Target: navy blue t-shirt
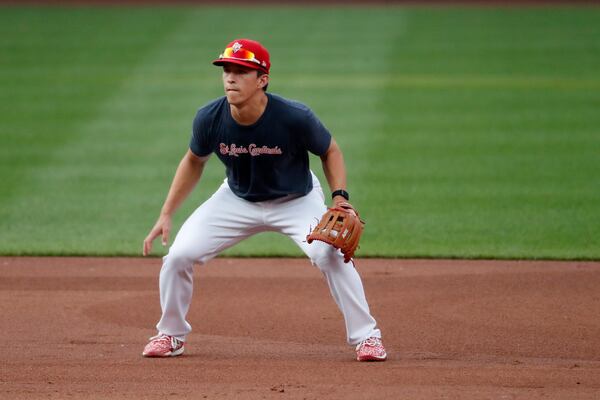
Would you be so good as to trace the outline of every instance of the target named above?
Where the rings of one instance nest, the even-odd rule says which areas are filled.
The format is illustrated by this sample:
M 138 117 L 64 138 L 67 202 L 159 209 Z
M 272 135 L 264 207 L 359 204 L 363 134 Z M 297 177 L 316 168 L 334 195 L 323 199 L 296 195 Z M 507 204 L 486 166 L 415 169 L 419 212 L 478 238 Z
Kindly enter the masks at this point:
M 331 135 L 311 110 L 304 105 L 267 92 L 268 102 L 262 115 L 254 124 L 247 126 L 238 124 L 232 117 L 226 97 L 222 97 L 199 109 L 194 120 L 190 148 L 195 155 L 202 157 L 214 152 L 226 166 L 226 173 L 229 187 L 238 196 L 252 202 L 275 199 L 291 194 L 304 195 L 312 190 L 312 179 L 309 168 L 309 152 L 320 156 L 326 153 L 331 141 Z

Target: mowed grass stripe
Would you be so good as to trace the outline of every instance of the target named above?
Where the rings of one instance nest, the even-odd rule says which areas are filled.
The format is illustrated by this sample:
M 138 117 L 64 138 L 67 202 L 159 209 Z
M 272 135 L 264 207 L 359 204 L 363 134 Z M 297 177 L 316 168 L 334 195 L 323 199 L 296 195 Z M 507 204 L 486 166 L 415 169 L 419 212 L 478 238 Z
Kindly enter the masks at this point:
M 41 195 L 34 181 L 36 174 L 44 169 L 54 150 L 60 148 L 78 135 L 79 126 L 95 116 L 96 108 L 127 78 L 127 73 L 147 50 L 145 43 L 152 43 L 169 29 L 168 18 L 145 30 L 130 31 L 130 19 L 102 10 L 35 8 L 8 8 L 2 10 L 0 29 L 3 38 L 1 42 L 3 56 L 0 60 L 0 79 L 3 89 L 0 93 L 0 103 L 3 111 L 0 126 L 3 143 L 1 151 L 3 187 L 0 203 L 8 202 L 16 191 L 26 198 Z M 110 43 L 111 34 L 119 39 Z M 6 216 L 6 209 L 3 205 L 2 212 Z
M 61 9 L 29 8 L 8 10 L 15 14 L 10 56 L 2 66 L 1 77 L 10 87 L 10 98 L 1 99 L 9 108 L 8 117 L 2 121 L 2 135 L 8 144 L 3 155 L 3 175 L 6 188 L 2 196 L 2 218 L 4 227 L 0 240 L 1 252 L 8 254 L 111 254 L 110 244 L 99 250 L 103 238 L 112 243 L 124 240 L 116 232 L 123 230 L 118 220 L 128 213 L 114 206 L 131 182 L 119 185 L 126 180 L 125 165 L 112 168 L 126 158 L 128 164 L 136 158 L 135 145 L 125 148 L 119 118 L 109 118 L 103 128 L 94 130 L 89 128 L 103 119 L 106 105 L 114 102 L 136 67 L 162 38 L 179 25 L 183 15 L 169 12 L 161 14 L 142 9 L 134 15 L 107 9 Z M 147 20 L 148 24 L 132 26 L 133 16 Z M 16 80 L 14 72 L 20 65 L 21 71 Z M 22 30 L 32 34 L 21 37 Z M 45 74 L 40 72 L 40 64 L 45 68 Z
M 322 74 L 291 76 L 286 77 L 286 85 L 292 87 L 309 87 L 352 88 L 361 89 L 374 87 L 380 89 L 387 89 L 418 88 L 423 89 L 434 88 L 463 88 L 468 89 L 487 88 L 533 90 L 533 89 L 546 90 L 595 90 L 600 89 L 600 79 L 569 77 L 545 77 L 537 75 L 533 76 L 481 76 L 472 75 L 468 76 L 401 74 L 379 74 L 371 76 L 365 76 L 361 74 L 338 74 L 332 75 Z
M 567 25 L 564 21 L 591 20 L 578 13 L 568 16 L 543 12 L 538 15 L 518 14 L 522 18 L 530 17 L 531 29 L 524 33 L 519 26 L 499 38 L 496 32 L 515 21 L 511 12 L 502 14 L 503 20 L 489 19 L 479 35 L 465 37 L 465 31 L 451 30 L 440 41 L 446 45 L 452 43 L 453 57 L 448 62 L 447 72 L 437 79 L 413 80 L 422 84 L 386 91 L 381 106 L 390 105 L 384 132 L 398 132 L 397 140 L 391 141 L 385 133 L 380 136 L 381 144 L 399 156 L 394 163 L 397 173 L 393 179 L 397 202 L 393 213 L 384 212 L 377 208 L 373 210 L 376 223 L 401 226 L 396 240 L 387 242 L 389 250 L 416 257 L 555 258 L 594 258 L 598 247 L 600 190 L 593 183 L 600 174 L 600 163 L 597 159 L 599 115 L 595 111 L 599 98 L 594 88 L 598 75 L 589 67 L 599 62 L 583 52 L 596 46 L 593 38 L 582 35 L 572 47 L 563 37 L 575 37 L 573 31 L 584 33 L 595 26 Z M 403 42 L 396 42 L 397 65 L 402 63 Z M 463 72 L 453 76 L 452 66 L 466 61 Z M 440 57 L 449 49 L 443 46 L 429 49 Z M 507 41 L 516 33 L 523 35 L 518 42 Z M 550 47 L 548 40 L 555 37 L 559 40 Z M 499 59 L 501 55 L 511 53 L 516 56 Z M 464 74 L 475 66 L 478 73 Z M 575 60 L 565 57 L 576 52 Z M 550 29 L 555 22 L 564 24 Z M 505 70 L 504 75 L 498 72 L 500 66 Z M 391 86 L 399 81 L 390 79 Z

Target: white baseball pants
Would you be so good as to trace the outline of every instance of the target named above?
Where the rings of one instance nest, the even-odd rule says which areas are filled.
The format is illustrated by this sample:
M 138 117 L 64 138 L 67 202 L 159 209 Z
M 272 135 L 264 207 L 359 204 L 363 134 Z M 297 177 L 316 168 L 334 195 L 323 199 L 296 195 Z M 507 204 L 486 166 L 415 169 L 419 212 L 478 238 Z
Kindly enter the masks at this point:
M 351 264 L 345 264 L 340 252 L 320 241 L 306 242 L 306 236 L 309 232 L 311 223 L 316 223 L 326 211 L 323 192 L 317 178 L 313 175 L 313 189 L 307 196 L 259 202 L 250 202 L 236 196 L 225 183 L 185 221 L 163 261 L 159 282 L 162 316 L 157 326 L 158 331 L 185 341 L 186 335 L 191 332 L 191 326 L 185 319 L 192 299 L 194 262 L 205 263 L 226 249 L 256 233 L 267 231 L 275 231 L 289 236 L 324 274 L 333 297 L 344 317 L 348 344 L 354 345 L 369 337 L 381 337 L 380 330 L 376 328 L 376 322 L 370 313 L 360 276 Z

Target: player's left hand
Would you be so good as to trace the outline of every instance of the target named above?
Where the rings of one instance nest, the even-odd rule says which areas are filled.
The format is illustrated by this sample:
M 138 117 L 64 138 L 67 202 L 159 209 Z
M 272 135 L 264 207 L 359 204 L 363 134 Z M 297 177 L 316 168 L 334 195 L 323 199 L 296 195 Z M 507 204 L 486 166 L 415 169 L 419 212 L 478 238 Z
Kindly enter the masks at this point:
M 361 220 L 356 211 L 351 204 L 346 201 L 342 202 L 341 201 L 336 203 L 334 207 L 328 209 L 312 232 L 306 237 L 309 244 L 314 240 L 318 240 L 326 243 L 340 250 L 344 256 L 344 262 L 347 263 L 351 260 L 358 246 L 365 222 Z
M 336 198 L 341 198 L 341 200 L 337 199 L 339 200 L 334 199 L 333 203 L 334 203 L 332 208 L 340 208 L 351 214 L 356 217 L 358 217 L 358 213 L 354 207 L 344 198 L 341 196 L 336 196 Z
M 345 204 L 349 204 L 345 197 L 337 195 L 339 196 L 335 196 L 332 200 L 332 204 L 333 203 L 332 207 L 335 207 L 339 205 L 337 204 L 347 203 Z

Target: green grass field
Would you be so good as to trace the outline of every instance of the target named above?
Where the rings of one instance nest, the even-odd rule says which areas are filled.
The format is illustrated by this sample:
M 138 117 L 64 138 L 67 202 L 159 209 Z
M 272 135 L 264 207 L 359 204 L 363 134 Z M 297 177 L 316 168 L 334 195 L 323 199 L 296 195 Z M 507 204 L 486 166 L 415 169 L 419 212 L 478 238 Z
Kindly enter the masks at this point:
M 367 222 L 359 256 L 600 259 L 600 8 L 365 8 L 186 8 L 29 8 L 7 7 L 0 9 L 0 255 L 139 255 L 143 238 L 154 223 L 179 159 L 187 149 L 192 120 L 198 107 L 222 94 L 220 71 L 209 63 L 231 38 L 244 36 L 259 39 L 272 51 L 271 92 L 308 103 L 330 129 L 346 154 L 352 200 Z M 301 255 L 288 238 L 261 234 L 229 250 L 227 255 Z M 222 166 L 214 156 L 200 185 L 177 214 L 176 226 L 219 185 L 225 174 Z M 313 169 L 322 177 L 319 160 L 313 157 Z M 165 254 L 158 241 L 154 254 Z

